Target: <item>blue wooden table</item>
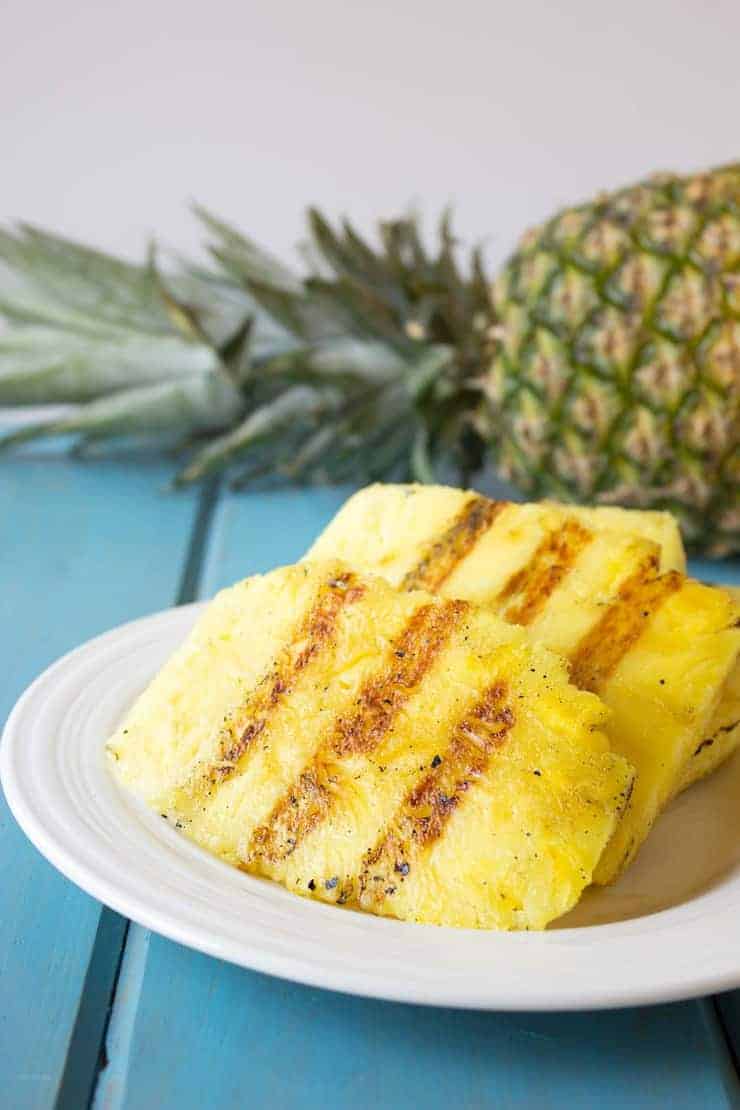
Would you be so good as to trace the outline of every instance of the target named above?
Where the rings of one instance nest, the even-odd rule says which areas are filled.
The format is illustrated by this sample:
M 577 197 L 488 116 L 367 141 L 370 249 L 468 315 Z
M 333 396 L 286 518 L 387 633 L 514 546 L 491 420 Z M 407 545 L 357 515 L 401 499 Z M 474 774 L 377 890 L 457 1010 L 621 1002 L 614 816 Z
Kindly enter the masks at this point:
M 740 1106 L 740 993 L 688 1003 L 608 1013 L 560 1015 L 502 1015 L 440 1011 L 364 1000 L 297 986 L 218 962 L 169 942 L 103 908 L 56 873 L 24 839 L 0 799 L 0 1107 L 4 1110 L 59 1107 L 65 1110 L 202 1110 L 206 1108 L 345 1108 L 508 1108 L 717 1107 Z M 247 574 L 296 559 L 346 496 L 346 490 L 230 496 L 215 485 L 185 495 L 164 492 L 171 469 L 166 462 L 120 460 L 83 465 L 51 456 L 29 455 L 0 463 L 0 609 L 3 631 L 0 676 L 0 721 L 26 684 L 59 654 L 119 622 L 204 596 Z M 738 563 L 701 569 L 703 575 L 740 581 Z

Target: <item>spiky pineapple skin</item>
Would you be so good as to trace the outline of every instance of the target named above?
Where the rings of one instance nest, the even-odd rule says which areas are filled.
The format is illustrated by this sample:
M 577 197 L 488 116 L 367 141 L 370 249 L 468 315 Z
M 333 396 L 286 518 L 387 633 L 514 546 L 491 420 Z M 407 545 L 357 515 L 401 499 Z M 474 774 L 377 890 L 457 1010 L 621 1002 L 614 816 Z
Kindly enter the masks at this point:
M 500 472 L 529 494 L 563 499 L 670 509 L 679 516 L 688 544 L 717 556 L 740 550 L 740 163 L 687 177 L 664 174 L 561 212 L 543 226 L 528 232 L 496 280 L 493 295 L 498 321 L 493 330 L 494 356 L 485 380 L 486 401 L 479 414 L 479 425 Z

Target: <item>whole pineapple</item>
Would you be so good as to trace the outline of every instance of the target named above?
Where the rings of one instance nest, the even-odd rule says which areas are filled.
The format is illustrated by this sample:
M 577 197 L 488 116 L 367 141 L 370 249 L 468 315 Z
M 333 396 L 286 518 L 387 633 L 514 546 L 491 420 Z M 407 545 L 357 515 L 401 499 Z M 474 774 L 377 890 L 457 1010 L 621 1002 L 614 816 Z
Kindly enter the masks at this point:
M 0 335 L 0 406 L 69 402 L 76 407 L 60 419 L 39 422 L 5 437 L 5 446 L 46 434 L 73 435 L 81 452 L 104 450 L 109 442 L 196 447 L 177 480 L 186 483 L 228 468 L 236 486 L 267 479 L 310 481 L 432 480 L 451 462 L 463 484 L 487 463 L 529 495 L 674 510 L 690 545 L 716 555 L 740 551 L 740 164 L 685 178 L 664 175 L 558 214 L 542 228 L 528 233 L 491 288 L 477 250 L 466 273 L 457 266 L 456 244 L 445 216 L 436 249 L 429 251 L 413 217 L 380 224 L 380 250 L 371 246 L 345 221 L 337 231 L 311 210 L 308 277 L 297 276 L 232 228 L 201 211 L 214 267 L 195 267 L 178 259 L 138 268 L 29 228 L 0 237 L 0 312 L 10 324 Z
M 685 178 L 665 174 L 560 213 L 542 227 L 528 232 L 494 284 L 497 349 L 485 388 L 490 402 L 478 424 L 491 443 L 501 471 L 526 492 L 569 499 L 671 508 L 680 518 L 688 541 L 701 541 L 718 554 L 740 547 L 740 164 Z

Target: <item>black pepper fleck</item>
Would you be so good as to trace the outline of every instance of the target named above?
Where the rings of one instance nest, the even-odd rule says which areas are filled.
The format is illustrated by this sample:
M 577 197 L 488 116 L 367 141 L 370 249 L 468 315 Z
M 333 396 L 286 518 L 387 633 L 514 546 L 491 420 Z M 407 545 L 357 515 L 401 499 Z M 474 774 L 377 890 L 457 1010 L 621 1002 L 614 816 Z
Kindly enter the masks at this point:
M 325 881 L 324 885 L 326 890 L 331 890 L 335 888 L 338 884 L 338 876 L 335 876 Z
M 441 764 L 442 759 L 438 754 L 434 756 L 431 762 L 431 767 L 435 768 Z
M 309 890 L 313 891 L 316 889 L 316 885 L 315 881 L 312 879 L 308 882 L 307 886 Z

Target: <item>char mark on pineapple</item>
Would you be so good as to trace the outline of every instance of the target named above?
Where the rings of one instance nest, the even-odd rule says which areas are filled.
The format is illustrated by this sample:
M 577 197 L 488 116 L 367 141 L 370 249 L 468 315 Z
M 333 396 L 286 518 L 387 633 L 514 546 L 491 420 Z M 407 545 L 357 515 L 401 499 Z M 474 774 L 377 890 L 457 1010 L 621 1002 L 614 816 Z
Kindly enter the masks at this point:
M 209 770 L 207 778 L 212 782 L 221 783 L 232 775 L 239 760 L 262 733 L 280 702 L 291 693 L 300 674 L 317 657 L 335 643 L 339 615 L 345 607 L 359 601 L 365 590 L 350 571 L 323 583 L 314 603 L 297 627 L 292 638 L 261 685 L 227 725 L 227 734 L 222 741 L 217 759 Z
M 504 745 L 515 722 L 514 710 L 507 700 L 507 685 L 498 681 L 488 689 L 480 702 L 467 712 L 455 728 L 442 758 L 409 792 L 375 847 L 366 853 L 357 882 L 360 903 L 366 907 L 383 901 L 392 886 L 395 894 L 399 884 L 423 861 L 424 853 L 442 837 L 454 812 L 463 804 L 467 793 L 487 771 L 493 754 Z
M 342 759 L 355 755 L 371 755 L 389 732 L 398 714 L 419 686 L 468 610 L 470 605 L 462 600 L 426 604 L 417 609 L 400 635 L 392 644 L 383 671 L 365 680 L 353 712 L 336 720 L 311 762 L 276 805 L 266 824 L 256 829 L 246 854 L 247 864 L 259 858 L 274 863 L 287 859 L 310 833 L 325 820 L 331 809 L 335 786 L 332 766 Z
M 479 539 L 492 525 L 497 517 L 506 506 L 508 502 L 492 501 L 483 497 L 472 497 L 464 506 L 452 523 L 438 538 L 431 543 L 417 564 L 403 578 L 401 588 L 405 590 L 423 589 L 432 592 L 437 591 L 449 577 L 461 561 L 472 551 Z
M 513 574 L 506 583 L 495 600 L 502 606 L 508 602 L 502 614 L 507 621 L 521 625 L 529 625 L 538 616 L 552 595 L 573 568 L 581 551 L 593 540 L 593 534 L 575 520 L 567 520 L 559 529 L 549 532 L 537 547 L 527 564 Z
M 719 727 L 715 733 L 701 741 L 693 753 L 694 757 L 698 755 L 705 749 L 711 747 L 720 736 L 731 732 L 740 725 L 740 719 Z
M 571 681 L 581 689 L 596 691 L 600 689 L 639 640 L 649 622 L 671 595 L 681 588 L 684 578 L 678 571 L 671 571 L 662 575 L 658 574 L 658 557 L 653 555 L 643 561 L 639 568 L 623 583 L 615 597 L 595 624 L 583 637 L 571 655 Z
M 636 775 L 633 774 L 633 776 L 630 780 L 622 797 L 622 801 L 618 810 L 618 815 L 621 819 L 626 813 L 630 804 L 636 783 Z

